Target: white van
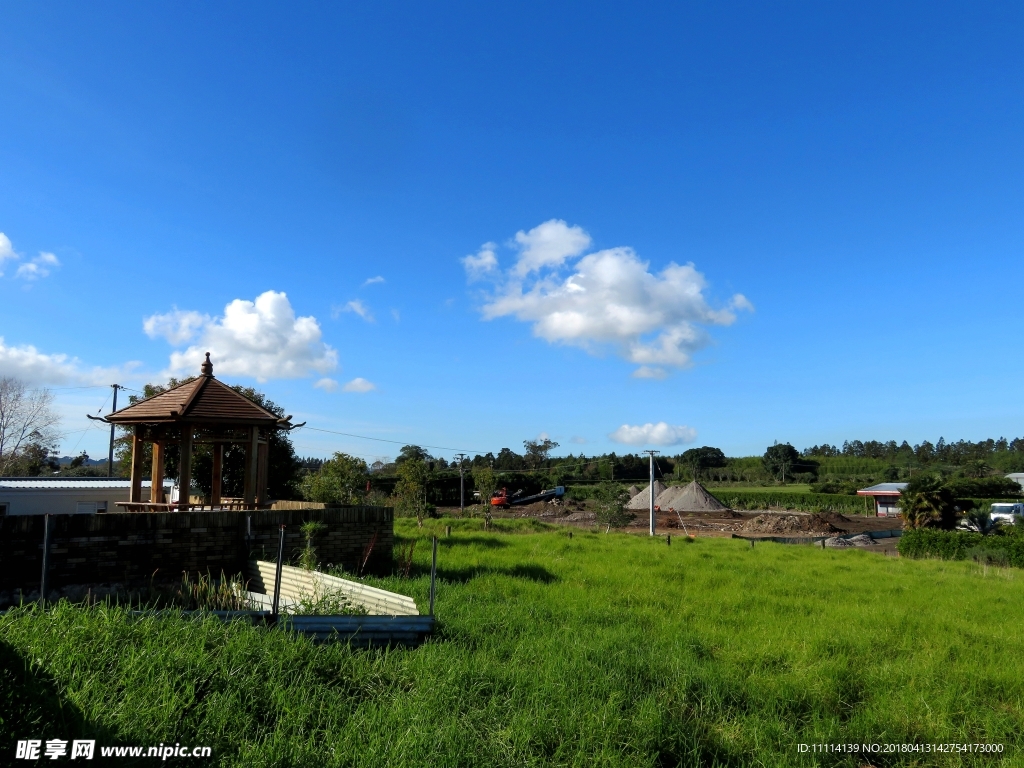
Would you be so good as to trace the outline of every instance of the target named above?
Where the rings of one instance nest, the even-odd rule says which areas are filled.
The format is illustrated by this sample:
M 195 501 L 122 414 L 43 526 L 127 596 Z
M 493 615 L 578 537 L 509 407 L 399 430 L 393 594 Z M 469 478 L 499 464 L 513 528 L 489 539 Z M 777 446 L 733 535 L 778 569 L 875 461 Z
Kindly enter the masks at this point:
M 1016 516 L 1024 516 L 1024 503 L 993 503 L 991 506 L 991 519 L 996 522 L 1010 524 L 1014 524 Z

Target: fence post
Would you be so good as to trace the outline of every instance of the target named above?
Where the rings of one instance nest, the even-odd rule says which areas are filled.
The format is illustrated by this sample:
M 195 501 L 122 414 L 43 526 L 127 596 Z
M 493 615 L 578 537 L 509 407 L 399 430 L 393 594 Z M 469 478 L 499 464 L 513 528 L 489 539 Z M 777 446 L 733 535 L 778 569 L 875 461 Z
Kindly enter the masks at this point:
M 667 545 L 671 546 L 671 534 L 667 534 L 666 537 L 666 541 Z
M 437 556 L 437 550 L 438 540 L 435 535 L 432 539 L 432 559 L 431 574 L 429 596 L 429 612 L 430 616 L 434 616 L 435 592 Z
M 44 530 L 42 560 L 42 566 L 40 588 L 40 604 L 45 606 L 46 597 L 48 586 L 49 552 L 50 548 L 50 519 L 51 515 L 48 512 L 44 517 Z
M 276 573 L 273 598 L 272 611 L 272 615 L 276 618 L 279 612 L 279 604 L 284 553 L 285 531 L 286 526 L 281 523 L 279 533 L 279 546 L 276 567 Z
M 452 526 L 448 525 L 445 530 L 446 532 L 446 537 L 450 537 L 451 535 L 451 527 Z

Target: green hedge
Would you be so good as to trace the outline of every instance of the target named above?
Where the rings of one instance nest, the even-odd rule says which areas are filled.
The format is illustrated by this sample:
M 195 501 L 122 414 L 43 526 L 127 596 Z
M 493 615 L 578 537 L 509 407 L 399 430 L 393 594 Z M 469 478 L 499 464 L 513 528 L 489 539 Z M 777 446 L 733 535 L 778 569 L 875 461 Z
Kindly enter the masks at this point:
M 813 512 L 837 512 L 845 514 L 864 514 L 869 511 L 873 514 L 874 510 L 870 500 L 866 503 L 864 497 L 841 494 L 792 493 L 769 490 L 763 491 L 732 491 L 727 488 L 708 489 L 722 502 L 733 509 L 766 509 L 770 507 L 776 507 Z
M 1024 568 L 1024 535 L 1014 532 L 984 536 L 978 533 L 962 531 L 946 531 L 937 529 L 926 528 L 905 530 L 897 543 L 901 556 L 913 558 L 932 557 L 947 560 L 962 560 L 973 559 L 987 563 Z

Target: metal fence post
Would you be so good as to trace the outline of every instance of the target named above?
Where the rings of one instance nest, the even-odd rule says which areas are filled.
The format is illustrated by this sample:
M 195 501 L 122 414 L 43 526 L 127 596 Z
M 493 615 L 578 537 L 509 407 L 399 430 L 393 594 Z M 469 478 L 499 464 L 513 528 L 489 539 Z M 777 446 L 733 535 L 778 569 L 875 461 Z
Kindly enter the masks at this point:
M 281 523 L 279 533 L 279 546 L 276 567 L 276 571 L 272 609 L 272 615 L 276 618 L 279 612 L 279 604 L 281 588 L 282 573 L 284 553 L 285 531 L 286 526 Z
M 435 592 L 437 553 L 438 540 L 435 535 L 432 540 L 432 561 L 430 587 L 429 598 L 429 615 L 434 616 Z
M 48 512 L 44 517 L 44 530 L 42 560 L 42 566 L 40 588 L 40 604 L 45 605 L 47 590 L 48 592 L 48 577 L 49 561 L 51 516 Z

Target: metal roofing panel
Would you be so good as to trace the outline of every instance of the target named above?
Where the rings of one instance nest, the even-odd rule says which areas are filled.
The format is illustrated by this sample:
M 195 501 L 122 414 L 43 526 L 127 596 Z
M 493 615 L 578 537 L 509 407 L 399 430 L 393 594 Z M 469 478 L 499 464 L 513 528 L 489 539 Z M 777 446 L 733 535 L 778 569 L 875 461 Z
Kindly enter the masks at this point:
M 64 490 L 101 489 L 126 489 L 131 487 L 131 481 L 122 479 L 91 478 L 0 478 L 0 489 Z M 172 487 L 174 483 L 170 480 L 164 480 L 164 487 Z M 151 481 L 145 480 L 142 485 L 148 486 Z

